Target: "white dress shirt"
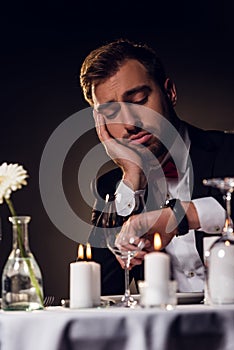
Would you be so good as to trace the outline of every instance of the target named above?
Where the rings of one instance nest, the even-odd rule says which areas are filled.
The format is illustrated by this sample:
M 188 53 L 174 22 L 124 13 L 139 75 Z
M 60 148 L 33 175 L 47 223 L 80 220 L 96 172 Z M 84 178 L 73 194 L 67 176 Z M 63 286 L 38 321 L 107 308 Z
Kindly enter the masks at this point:
M 196 248 L 195 237 L 195 230 L 189 230 L 188 234 L 181 236 L 175 236 L 165 249 L 171 258 L 173 278 L 177 280 L 178 284 L 178 290 L 181 292 L 198 292 L 204 290 L 204 282 L 205 278 L 204 267 Z M 183 156 L 181 153 L 181 148 L 177 148 L 178 152 L 173 152 L 173 159 L 180 174 L 179 179 L 166 178 L 167 198 L 178 198 L 183 201 L 191 201 L 189 186 L 190 187 L 189 169 L 187 165 L 189 154 L 190 142 L 187 130 L 183 128 L 179 132 L 186 146 Z M 221 205 L 212 197 L 193 199 L 192 201 L 197 211 L 200 223 L 200 230 L 209 233 L 220 233 L 225 223 L 225 211 Z M 121 181 L 116 191 L 116 206 L 118 214 L 124 216 L 130 215 L 134 208 L 136 202 L 135 197 L 136 193 L 122 181 Z M 159 183 L 160 179 L 155 179 L 155 186 L 151 188 L 160 188 Z M 158 193 L 154 193 L 155 197 L 159 198 Z

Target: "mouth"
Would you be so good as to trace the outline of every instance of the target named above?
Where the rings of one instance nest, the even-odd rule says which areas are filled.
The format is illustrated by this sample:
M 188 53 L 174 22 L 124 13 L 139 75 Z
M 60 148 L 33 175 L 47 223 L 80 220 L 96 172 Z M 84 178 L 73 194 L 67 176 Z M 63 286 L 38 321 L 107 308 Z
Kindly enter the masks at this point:
M 129 140 L 131 144 L 144 144 L 146 143 L 151 139 L 152 135 L 152 134 L 144 132 L 139 132 L 138 134 L 134 135 L 131 136 Z

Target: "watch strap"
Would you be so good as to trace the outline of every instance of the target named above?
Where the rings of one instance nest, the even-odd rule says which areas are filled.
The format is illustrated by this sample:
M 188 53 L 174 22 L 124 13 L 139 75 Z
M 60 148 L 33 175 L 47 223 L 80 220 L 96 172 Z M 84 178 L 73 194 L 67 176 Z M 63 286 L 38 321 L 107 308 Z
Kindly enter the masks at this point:
M 179 236 L 187 234 L 189 231 L 189 226 L 187 217 L 184 209 L 182 205 L 180 200 L 175 198 L 166 201 L 164 207 L 170 207 L 172 210 L 175 216 L 177 222 L 178 232 L 176 236 Z

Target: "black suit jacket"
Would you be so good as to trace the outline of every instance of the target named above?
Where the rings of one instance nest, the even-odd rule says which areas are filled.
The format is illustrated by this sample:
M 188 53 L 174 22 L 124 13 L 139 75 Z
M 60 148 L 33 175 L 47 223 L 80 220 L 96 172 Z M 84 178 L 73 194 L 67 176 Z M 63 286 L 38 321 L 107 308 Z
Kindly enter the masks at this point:
M 227 133 L 220 131 L 205 131 L 183 122 L 187 128 L 191 142 L 190 155 L 193 167 L 193 178 L 192 199 L 211 196 L 215 198 L 224 206 L 223 196 L 218 189 L 204 186 L 202 182 L 204 178 L 234 176 L 234 134 Z M 102 294 L 122 294 L 124 291 L 124 278 L 123 271 L 113 254 L 108 249 L 98 248 L 94 248 L 93 253 L 93 259 L 101 264 L 102 282 Z M 93 191 L 97 199 L 92 214 L 92 223 L 95 225 L 101 225 L 99 218 L 101 214 L 100 205 L 97 194 L 105 200 L 106 194 L 114 195 L 118 183 L 122 177 L 122 173 L 120 168 L 116 168 L 98 178 L 93 187 Z M 144 279 L 144 264 L 133 268 L 130 272 L 130 278 L 134 277 L 135 281 Z M 203 244 L 203 237 L 208 234 L 198 231 L 196 233 L 196 246 L 202 260 Z M 234 209 L 232 204 L 232 212 L 234 215 Z

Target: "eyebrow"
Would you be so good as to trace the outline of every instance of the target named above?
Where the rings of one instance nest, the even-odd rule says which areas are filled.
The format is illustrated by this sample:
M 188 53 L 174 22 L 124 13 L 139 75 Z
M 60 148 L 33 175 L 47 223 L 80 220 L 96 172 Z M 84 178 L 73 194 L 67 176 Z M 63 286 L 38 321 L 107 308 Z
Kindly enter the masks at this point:
M 152 88 L 150 86 L 146 85 L 140 85 L 142 86 L 138 86 L 132 89 L 127 91 L 123 94 L 123 98 L 131 97 L 131 96 L 136 94 L 140 92 L 151 92 L 152 90 Z

